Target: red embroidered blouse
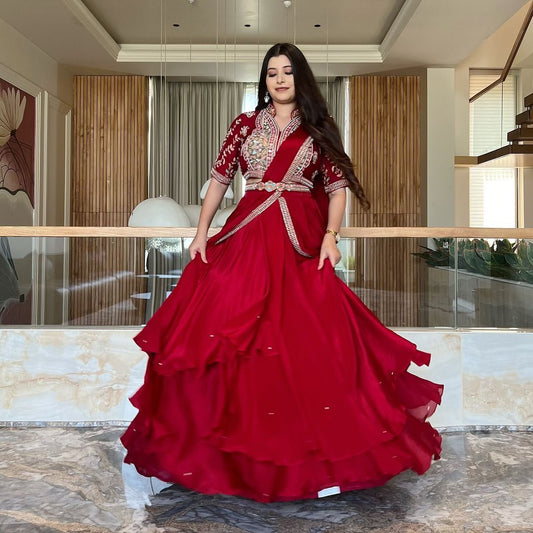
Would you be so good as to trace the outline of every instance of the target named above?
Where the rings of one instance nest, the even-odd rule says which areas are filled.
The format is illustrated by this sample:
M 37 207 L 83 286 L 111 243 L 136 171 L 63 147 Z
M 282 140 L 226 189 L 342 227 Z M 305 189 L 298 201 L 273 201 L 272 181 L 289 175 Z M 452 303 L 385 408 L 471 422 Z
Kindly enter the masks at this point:
M 264 110 L 240 114 L 232 123 L 223 142 L 220 152 L 212 168 L 211 177 L 223 184 L 230 184 L 239 165 L 244 178 L 262 178 L 282 142 L 301 125 L 301 118 L 299 112 L 295 110 L 288 124 L 281 132 L 275 120 L 275 108 L 271 103 Z M 344 176 L 341 170 L 336 167 L 327 155 L 323 154 L 315 141 L 309 135 L 290 166 L 287 182 L 303 185 L 311 189 L 317 176 L 322 176 L 326 193 L 330 193 L 338 189 L 348 186 L 348 181 Z

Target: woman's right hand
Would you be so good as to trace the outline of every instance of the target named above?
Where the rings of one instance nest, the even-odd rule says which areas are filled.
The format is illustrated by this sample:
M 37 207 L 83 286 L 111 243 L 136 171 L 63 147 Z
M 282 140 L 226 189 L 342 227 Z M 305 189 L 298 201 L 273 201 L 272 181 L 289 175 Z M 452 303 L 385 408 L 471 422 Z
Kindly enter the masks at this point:
M 212 220 L 217 210 L 228 187 L 228 185 L 221 183 L 212 177 L 202 206 L 195 236 L 189 248 L 190 257 L 193 261 L 199 252 L 203 262 L 207 264 L 206 251 L 208 230 Z
M 207 237 L 196 234 L 189 248 L 189 253 L 192 261 L 194 260 L 197 254 L 200 253 L 201 258 L 204 263 L 207 263 L 206 253 Z

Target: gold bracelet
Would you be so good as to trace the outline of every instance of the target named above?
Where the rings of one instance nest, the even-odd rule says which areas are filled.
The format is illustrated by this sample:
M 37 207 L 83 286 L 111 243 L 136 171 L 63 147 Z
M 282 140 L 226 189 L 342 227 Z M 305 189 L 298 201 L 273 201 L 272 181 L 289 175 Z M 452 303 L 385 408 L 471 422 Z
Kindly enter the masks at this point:
M 339 242 L 340 238 L 339 233 L 331 229 L 327 229 L 325 233 L 326 234 L 332 234 L 337 244 Z

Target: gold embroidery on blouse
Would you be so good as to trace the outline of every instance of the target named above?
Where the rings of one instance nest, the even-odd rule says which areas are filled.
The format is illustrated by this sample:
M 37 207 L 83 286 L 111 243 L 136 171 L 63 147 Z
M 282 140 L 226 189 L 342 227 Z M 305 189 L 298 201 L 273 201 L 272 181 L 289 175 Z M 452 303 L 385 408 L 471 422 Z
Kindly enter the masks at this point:
M 226 185 L 230 184 L 232 180 L 221 174 L 214 168 L 211 171 L 211 177 L 222 184 Z
M 327 185 L 327 187 L 325 187 L 325 192 L 328 194 L 333 192 L 339 189 L 350 186 L 349 185 L 349 181 L 345 178 L 343 178 L 339 180 Z
M 247 164 L 247 170 L 244 174 L 244 178 L 257 177 L 262 178 L 265 172 L 271 163 L 281 143 L 301 125 L 301 118 L 299 112 L 293 111 L 290 121 L 281 132 L 275 118 L 275 108 L 270 105 L 258 113 L 255 123 L 255 128 L 248 137 L 244 140 L 242 148 L 242 155 Z
M 242 125 L 243 118 L 241 114 L 232 124 L 226 134 L 223 144 L 224 148 L 220 153 L 212 168 L 211 175 L 218 181 L 224 184 L 230 184 L 238 168 L 238 157 L 234 156 L 237 145 L 241 145 L 248 134 L 249 130 L 249 125 Z M 217 169 L 224 166 L 229 158 L 231 158 L 223 176 Z M 232 140 L 226 146 L 226 142 L 230 139 Z M 215 175 L 213 171 L 217 172 Z
M 282 180 L 283 182 L 292 181 L 303 183 L 312 189 L 313 183 L 309 180 L 303 178 L 303 171 L 308 167 L 313 156 L 313 137 L 308 136 L 299 149 L 290 166 Z
M 342 170 L 337 167 L 333 164 L 330 167 L 330 172 L 338 179 L 331 183 L 329 174 L 326 170 L 326 166 L 324 161 L 322 165 L 322 170 L 324 178 L 324 184 L 325 192 L 329 194 L 330 193 L 338 189 L 348 186 L 348 180 L 344 176 Z

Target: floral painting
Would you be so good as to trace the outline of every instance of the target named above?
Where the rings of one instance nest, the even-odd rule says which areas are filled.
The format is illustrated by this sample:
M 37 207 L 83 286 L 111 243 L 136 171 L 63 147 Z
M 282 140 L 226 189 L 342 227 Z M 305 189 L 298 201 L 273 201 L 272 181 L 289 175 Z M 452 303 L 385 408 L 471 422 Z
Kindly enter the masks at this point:
M 0 78 L 0 225 L 33 225 L 35 177 L 34 169 L 35 123 L 35 98 Z M 31 238 L 9 238 L 2 236 L 0 240 L 0 324 L 31 324 L 32 292 L 32 245 Z
M 21 192 L 27 195 L 32 207 L 34 207 L 34 149 L 35 127 L 35 98 L 0 78 L 0 191 L 4 189 L 14 195 Z

